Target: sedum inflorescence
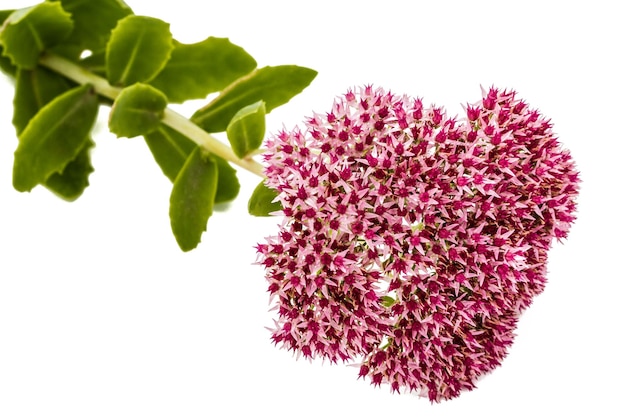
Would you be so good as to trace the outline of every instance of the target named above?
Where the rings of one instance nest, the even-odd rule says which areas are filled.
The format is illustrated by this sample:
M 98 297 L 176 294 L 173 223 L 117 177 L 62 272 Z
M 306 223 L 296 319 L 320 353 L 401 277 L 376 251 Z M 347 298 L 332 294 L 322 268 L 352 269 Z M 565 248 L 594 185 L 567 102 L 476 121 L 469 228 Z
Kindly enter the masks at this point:
M 408 390 L 429 397 L 432 402 L 452 398 L 474 387 L 478 378 L 500 364 L 512 343 L 518 316 L 545 287 L 547 253 L 554 238 L 564 239 L 574 218 L 579 177 L 569 152 L 562 149 L 547 120 L 511 92 L 490 88 L 477 105 L 467 105 L 465 119 L 449 118 L 441 108 L 424 106 L 422 101 L 368 86 L 344 94 L 327 114 L 316 114 L 306 121 L 306 130 L 282 131 L 270 139 L 265 157 L 268 187 L 277 191 L 284 219 L 277 234 L 258 245 L 259 263 L 265 266 L 269 292 L 278 315 L 271 337 L 276 344 L 309 358 L 322 357 L 332 362 L 361 360 L 360 377 L 369 377 L 374 385 L 389 384 L 393 391 Z

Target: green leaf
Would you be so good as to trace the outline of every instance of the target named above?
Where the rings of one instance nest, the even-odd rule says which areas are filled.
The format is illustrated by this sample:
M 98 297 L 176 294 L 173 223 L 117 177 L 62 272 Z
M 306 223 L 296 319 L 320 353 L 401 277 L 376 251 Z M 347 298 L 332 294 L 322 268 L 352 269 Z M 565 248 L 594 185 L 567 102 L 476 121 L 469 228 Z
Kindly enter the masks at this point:
M 282 210 L 282 206 L 280 202 L 274 201 L 278 195 L 275 190 L 268 188 L 265 184 L 265 180 L 257 185 L 250 198 L 248 204 L 248 211 L 250 215 L 261 217 L 269 216 L 271 213 Z
M 137 83 L 129 87 L 124 88 L 115 100 L 110 113 L 109 122 L 109 127 L 110 131 L 120 137 L 132 137 L 147 134 L 157 129 L 163 116 L 167 103 L 167 97 L 161 92 L 155 88 L 149 85 L 141 83 Z
M 256 66 L 256 61 L 242 48 L 233 44 L 226 38 L 209 37 L 204 41 L 192 44 L 185 44 L 177 43 L 168 62 L 165 67 L 151 83 L 166 94 L 170 102 L 181 103 L 190 99 L 203 99 L 210 93 L 221 90 L 237 79 L 253 70 Z
M 242 159 L 248 157 L 252 153 L 261 147 L 265 133 L 265 103 L 260 101 L 245 107 L 237 112 L 226 128 L 226 134 L 235 155 Z
M 14 106 L 13 123 L 16 129 L 17 134 L 20 135 L 30 121 L 44 106 L 55 98 L 71 89 L 74 86 L 64 77 L 43 67 L 37 67 L 32 70 L 18 70 L 16 78 L 16 82 L 15 93 L 13 102 Z
M 200 242 L 202 233 L 206 230 L 207 222 L 212 213 L 217 189 L 218 177 L 218 168 L 216 163 L 209 155 L 204 155 L 202 150 L 198 146 L 190 155 L 175 181 L 170 198 L 170 220 L 173 233 L 180 247 L 184 252 L 195 248 Z
M 4 57 L 0 56 L 0 71 L 11 77 L 15 77 L 16 71 L 17 71 L 17 67 L 13 66 L 10 62 L 10 60 Z M 0 46 L 0 54 L 2 49 Z
M 173 182 L 184 165 L 188 157 L 198 146 L 188 138 L 177 131 L 165 125 L 161 124 L 156 130 L 144 136 L 144 137 L 153 156 L 165 175 Z M 216 163 L 218 171 L 218 179 L 215 203 L 223 203 L 231 201 L 236 198 L 240 189 L 240 185 L 236 175 L 236 170 L 224 159 L 215 155 L 210 155 Z
M 130 15 L 121 19 L 113 30 L 106 51 L 106 62 L 107 78 L 111 84 L 119 86 L 131 85 L 136 82 L 149 82 L 164 68 L 169 59 L 174 46 L 169 24 L 159 19 L 142 16 Z
M 17 134 L 20 135 L 34 116 L 48 103 L 60 95 L 71 89 L 73 85 L 64 77 L 43 67 L 37 67 L 32 70 L 18 70 L 14 101 L 14 112 L 13 121 Z M 46 179 L 44 186 L 65 200 L 72 201 L 77 199 L 89 184 L 88 177 L 93 170 L 90 159 L 90 149 L 94 144 L 88 136 L 86 141 L 76 158 L 69 162 L 61 172 L 54 173 Z
M 250 74 L 239 79 L 230 85 L 217 97 L 206 106 L 196 112 L 190 119 L 208 132 L 218 132 L 225 131 L 230 121 L 240 109 L 261 100 L 265 102 L 267 114 L 273 109 L 288 102 L 291 98 L 301 92 L 316 76 L 317 72 L 311 69 L 292 65 L 266 67 L 255 70 Z
M 9 57 L 14 65 L 26 69 L 31 69 L 36 66 L 40 55 L 45 49 L 55 45 L 66 38 L 72 30 L 73 26 L 70 14 L 63 10 L 59 3 L 50 3 L 46 2 L 32 7 L 18 10 L 12 13 L 5 21 L 0 36 L 0 44 L 4 49 L 3 54 Z
M 94 124 L 98 109 L 98 101 L 97 96 L 90 85 L 85 85 L 75 88 L 59 96 L 46 105 L 33 117 L 19 137 L 19 143 L 15 153 L 13 172 L 13 184 L 15 189 L 19 191 L 29 191 L 37 185 L 43 183 L 55 172 L 62 172 L 69 162 L 75 159 L 85 145 L 88 138 L 88 134 Z
M 16 75 L 17 69 L 11 62 L 11 60 L 3 55 L 3 48 L 0 43 L 0 70 L 6 74 L 13 77 Z M 2 24 L 8 17 L 8 16 L 12 14 L 14 10 L 0 10 L 0 31 L 2 28 Z
M 0 23 L 4 23 L 4 21 L 16 10 L 0 10 Z M 1 30 L 1 26 L 0 24 L 0 28 Z
M 161 123 L 157 129 L 143 136 L 154 158 L 165 175 L 173 182 L 189 156 L 197 146 L 195 143 L 177 131 Z
M 7 57 L 1 56 L 0 57 L 0 71 L 1 71 L 7 75 L 13 77 L 15 77 L 17 71 L 17 67 L 15 67 Z M 2 53 L 3 48 L 0 45 L 0 56 Z
M 245 158 L 258 149 L 262 144 L 265 133 L 265 105 L 263 101 L 260 101 L 245 107 L 238 111 L 228 125 L 226 130 L 228 139 L 235 154 L 240 158 Z
M 88 137 L 76 158 L 69 162 L 62 171 L 53 173 L 46 181 L 44 185 L 58 196 L 68 201 L 73 201 L 80 197 L 89 184 L 88 177 L 94 170 L 91 161 L 90 153 L 91 149 L 95 144 L 89 136 Z
M 119 20 L 133 13 L 130 7 L 120 0 L 60 0 L 63 9 L 70 13 L 74 22 L 74 28 L 69 36 L 68 43 L 79 45 L 83 49 L 87 49 L 93 51 L 99 51 L 104 49 L 110 37 L 111 32 Z
M 71 61 L 75 62 L 79 61 L 80 57 L 84 51 L 83 48 L 78 45 L 66 43 L 62 43 L 54 46 L 48 49 L 52 54 L 60 56 L 66 58 Z
M 240 189 L 240 184 L 237 175 L 237 171 L 224 159 L 216 155 L 212 155 L 212 158 L 216 161 L 218 170 L 218 178 L 217 189 L 215 199 L 215 204 L 229 202 L 235 199 L 239 193 Z

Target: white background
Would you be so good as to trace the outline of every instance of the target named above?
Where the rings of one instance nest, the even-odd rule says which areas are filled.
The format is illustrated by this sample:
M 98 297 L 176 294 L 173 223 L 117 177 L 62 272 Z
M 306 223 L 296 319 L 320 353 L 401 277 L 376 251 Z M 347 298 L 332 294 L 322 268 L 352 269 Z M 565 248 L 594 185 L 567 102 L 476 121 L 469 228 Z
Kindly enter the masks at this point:
M 517 339 L 503 365 L 480 381 L 476 390 L 439 405 L 411 395 L 396 395 L 356 378 L 357 368 L 299 361 L 270 344 L 268 301 L 262 267 L 255 266 L 255 244 L 274 232 L 276 220 L 249 218 L 245 203 L 258 178 L 242 172 L 242 197 L 225 211 L 214 213 L 199 249 L 185 255 L 179 251 L 168 227 L 169 185 L 141 140 L 116 139 L 107 132 L 105 111 L 98 123 L 90 187 L 79 201 L 67 204 L 40 187 L 30 193 L 18 194 L 11 186 L 12 155 L 17 143 L 11 123 L 12 87 L 7 77 L 0 76 L 0 416 L 211 416 L 258 415 L 292 416 L 384 415 L 427 416 L 626 415 L 624 349 L 625 236 L 623 195 L 625 159 L 625 30 L 621 1 L 354 1 L 167 1 L 127 0 L 136 13 L 169 20 L 174 37 L 189 43 L 210 35 L 231 38 L 264 65 L 297 64 L 317 69 L 320 75 L 304 93 L 268 117 L 268 131 L 275 132 L 284 125 L 290 128 L 315 111 L 326 112 L 335 97 L 352 86 L 370 83 L 446 106 L 450 115 L 462 111 L 460 104 L 480 100 L 480 85 L 512 88 L 551 119 L 563 145 L 570 149 L 583 175 L 578 217 L 567 242 L 551 250 L 547 288 L 521 319 Z M 30 5 L 22 0 L 0 0 L 0 9 Z M 180 109 L 188 116 L 198 104 Z

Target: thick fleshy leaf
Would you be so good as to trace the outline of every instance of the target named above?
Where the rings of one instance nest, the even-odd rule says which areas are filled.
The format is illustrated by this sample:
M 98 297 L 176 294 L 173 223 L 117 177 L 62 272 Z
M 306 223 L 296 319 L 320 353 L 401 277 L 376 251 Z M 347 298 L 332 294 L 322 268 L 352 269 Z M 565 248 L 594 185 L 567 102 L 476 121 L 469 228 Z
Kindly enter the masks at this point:
M 218 181 L 215 199 L 215 203 L 226 203 L 235 199 L 239 193 L 240 189 L 240 184 L 237 175 L 237 171 L 224 159 L 212 154 L 212 158 L 216 161 L 218 169 Z
M 133 137 L 147 134 L 158 128 L 167 104 L 167 97 L 161 92 L 155 88 L 149 85 L 141 83 L 136 83 L 134 85 L 124 88 L 114 102 L 110 113 L 109 122 L 109 127 L 110 131 L 120 137 Z
M 8 58 L 7 58 L 0 56 L 0 71 L 1 71 L 7 75 L 13 77 L 16 75 L 17 67 L 13 66 Z M 2 52 L 2 48 L 0 46 L 0 53 Z
M 3 47 L 0 46 L 0 71 L 1 71 L 7 75 L 14 77 L 16 76 L 17 68 L 17 67 L 12 64 L 9 58 L 2 56 L 1 56 Z
M 268 216 L 272 213 L 282 210 L 282 206 L 280 202 L 274 201 L 277 196 L 276 192 L 265 185 L 265 181 L 258 184 L 250 198 L 248 204 L 248 211 L 250 215 L 261 217 Z
M 44 106 L 58 96 L 70 90 L 73 86 L 69 80 L 58 74 L 43 67 L 37 67 L 32 70 L 18 70 L 16 80 L 15 94 L 13 102 L 14 106 L 13 122 L 18 136 L 25 129 L 28 123 L 39 111 Z
M 18 70 L 14 101 L 14 110 L 13 123 L 19 136 L 31 119 L 48 103 L 60 95 L 71 89 L 73 85 L 70 81 L 58 74 L 42 67 L 37 67 L 32 70 Z M 93 171 L 90 159 L 90 150 L 94 143 L 89 137 L 77 157 L 64 167 L 62 172 L 53 173 L 44 183 L 47 188 L 65 200 L 72 201 L 78 198 L 89 184 L 88 177 Z
M 98 102 L 97 95 L 90 85 L 85 85 L 75 88 L 59 96 L 47 104 L 33 117 L 19 137 L 19 143 L 15 153 L 13 172 L 13 184 L 15 189 L 19 191 L 29 191 L 37 185 L 43 183 L 55 172 L 62 172 L 69 162 L 75 159 L 84 147 L 96 118 L 98 109 Z
M 168 23 L 158 19 L 144 16 L 129 15 L 121 19 L 113 30 L 106 51 L 106 62 L 107 78 L 112 85 L 125 86 L 138 82 L 149 82 L 164 68 L 170 57 L 174 44 Z
M 218 132 L 225 131 L 230 121 L 239 110 L 260 100 L 264 101 L 267 113 L 279 106 L 286 103 L 310 84 L 317 74 L 313 69 L 291 65 L 284 65 L 282 66 L 270 66 L 258 69 L 247 75 L 237 80 L 226 88 L 221 94 L 204 107 L 196 112 L 192 117 L 192 121 L 208 132 Z
M 110 36 L 112 30 L 117 24 L 119 20 L 133 13 L 130 7 L 121 0 L 60 0 L 62 7 L 71 14 L 74 22 L 74 28 L 69 37 L 68 42 L 74 44 L 79 45 L 83 49 L 87 49 L 93 51 L 99 51 L 105 48 Z
M 16 76 L 17 69 L 11 62 L 11 60 L 3 55 L 3 48 L 0 43 L 0 70 L 6 74 L 10 76 Z M 0 30 L 3 22 L 8 18 L 8 16 L 12 14 L 14 10 L 0 10 Z
M 188 138 L 177 131 L 165 125 L 161 124 L 156 130 L 144 136 L 144 137 L 153 156 L 165 175 L 173 182 L 184 165 L 188 157 L 198 146 Z M 215 203 L 223 203 L 231 201 L 236 198 L 240 189 L 240 185 L 236 174 L 236 170 L 224 159 L 215 155 L 211 155 L 212 159 L 216 162 L 218 170 L 218 180 Z
M 61 172 L 55 173 L 48 177 L 44 185 L 58 196 L 68 201 L 73 201 L 80 197 L 89 184 L 88 176 L 94 171 L 91 161 L 90 152 L 95 143 L 88 137 L 78 155 L 73 160 L 69 162 Z
M 0 36 L 0 44 L 3 48 L 3 54 L 9 57 L 12 63 L 20 68 L 31 69 L 36 66 L 41 52 L 63 40 L 69 35 L 73 27 L 71 15 L 64 10 L 59 3 L 44 2 L 29 8 L 15 10 L 5 21 Z
M 192 250 L 199 244 L 202 234 L 206 229 L 208 220 L 212 213 L 217 189 L 218 175 L 217 163 L 209 156 L 204 154 L 198 146 L 190 155 L 175 181 L 170 198 L 170 220 L 173 233 L 180 247 L 184 251 Z
M 204 41 L 192 44 L 185 44 L 177 43 L 168 62 L 165 67 L 151 83 L 166 94 L 170 102 L 180 103 L 190 99 L 203 99 L 210 93 L 221 90 L 237 79 L 253 70 L 256 66 L 256 61 L 242 48 L 233 44 L 226 38 L 209 37 Z
M 260 101 L 245 107 L 238 111 L 228 125 L 226 130 L 228 139 L 235 154 L 240 158 L 245 158 L 258 149 L 262 144 L 265 133 L 265 105 L 263 101 Z
M 12 10 L 0 10 L 0 30 L 4 21 L 16 10 L 10 9 Z
M 173 182 L 189 156 L 197 146 L 195 143 L 177 131 L 161 123 L 157 129 L 144 136 L 146 142 L 154 158 L 165 175 Z
M 79 45 L 67 43 L 63 43 L 53 46 L 48 49 L 52 54 L 60 56 L 74 62 L 77 62 L 84 51 L 84 49 Z

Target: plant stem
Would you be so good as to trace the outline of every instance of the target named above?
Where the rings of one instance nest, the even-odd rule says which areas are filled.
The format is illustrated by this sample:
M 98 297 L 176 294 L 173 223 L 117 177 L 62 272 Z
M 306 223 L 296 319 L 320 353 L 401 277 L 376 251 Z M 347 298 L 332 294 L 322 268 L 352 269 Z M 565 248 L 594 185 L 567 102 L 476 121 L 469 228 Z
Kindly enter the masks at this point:
M 241 159 L 237 157 L 229 146 L 220 141 L 185 117 L 167 107 L 161 122 L 187 137 L 205 150 L 223 158 L 259 176 L 264 178 L 263 165 L 252 159 Z M 54 54 L 46 53 L 40 59 L 40 64 L 80 84 L 91 84 L 99 95 L 115 100 L 120 93 L 121 89 L 110 85 L 107 80 L 89 71 L 73 62 Z
M 166 108 L 162 122 L 187 137 L 191 139 L 202 148 L 238 165 L 239 166 L 261 177 L 265 177 L 263 172 L 264 168 L 262 165 L 252 159 L 239 159 L 234 153 L 230 147 L 212 136 L 188 119 L 171 109 Z

